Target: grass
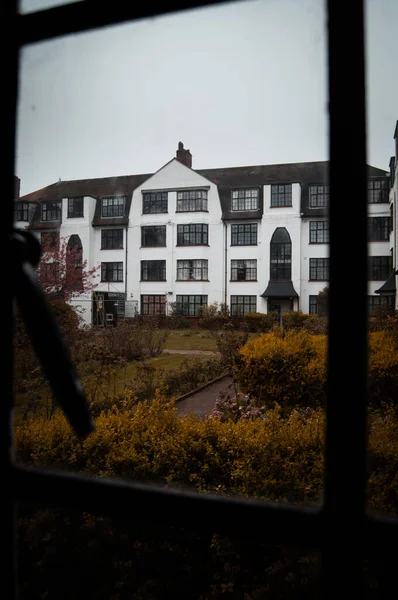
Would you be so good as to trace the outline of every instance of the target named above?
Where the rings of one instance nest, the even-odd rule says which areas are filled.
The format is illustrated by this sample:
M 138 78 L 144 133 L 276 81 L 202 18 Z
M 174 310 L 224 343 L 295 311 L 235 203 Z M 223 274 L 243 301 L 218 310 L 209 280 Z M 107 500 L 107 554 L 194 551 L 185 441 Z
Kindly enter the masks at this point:
M 202 329 L 185 329 L 181 330 L 177 330 L 171 331 L 169 336 L 166 342 L 165 349 L 182 350 L 201 350 L 217 352 L 218 350 L 215 337 L 212 336 L 209 331 Z M 249 340 L 259 336 L 262 334 L 253 333 L 249 333 Z
M 102 381 L 98 381 L 98 375 L 91 373 L 82 375 L 81 378 L 87 397 L 90 397 L 96 390 L 96 394 L 105 396 L 121 394 L 132 379 L 136 376 L 138 361 L 134 361 L 118 368 L 109 369 L 108 375 Z M 176 369 L 187 359 L 189 359 L 189 355 L 179 354 L 174 355 L 163 355 L 147 360 L 146 364 L 153 366 L 157 370 L 172 371 Z M 15 400 L 15 413 L 16 419 L 22 415 L 27 399 L 26 394 L 21 393 L 17 393 Z M 41 401 L 44 403 L 49 392 L 45 389 L 40 393 Z M 202 357 L 194 356 L 195 360 L 200 360 Z M 204 355 L 203 359 L 208 358 Z

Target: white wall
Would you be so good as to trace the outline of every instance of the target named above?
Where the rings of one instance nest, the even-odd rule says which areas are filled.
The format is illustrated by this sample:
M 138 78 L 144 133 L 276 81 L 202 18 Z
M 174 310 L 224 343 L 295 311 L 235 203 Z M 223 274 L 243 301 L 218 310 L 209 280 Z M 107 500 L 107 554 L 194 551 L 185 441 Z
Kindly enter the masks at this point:
M 129 270 L 127 286 L 128 297 L 140 301 L 141 295 L 166 294 L 168 303 L 175 302 L 177 294 L 207 295 L 209 304 L 223 301 L 224 286 L 223 265 L 223 226 L 221 218 L 221 209 L 217 186 L 178 161 L 173 159 L 133 192 L 128 231 L 128 257 Z M 208 212 L 176 212 L 177 190 L 194 189 L 208 189 Z M 208 224 L 208 246 L 189 246 L 177 247 L 177 225 L 190 223 Z M 177 259 L 208 259 L 208 281 L 176 281 Z M 143 191 L 168 191 L 168 214 L 142 214 Z M 166 282 L 140 282 L 140 264 L 142 260 L 166 260 Z M 141 248 L 141 226 L 152 226 L 154 225 L 166 225 L 166 247 Z

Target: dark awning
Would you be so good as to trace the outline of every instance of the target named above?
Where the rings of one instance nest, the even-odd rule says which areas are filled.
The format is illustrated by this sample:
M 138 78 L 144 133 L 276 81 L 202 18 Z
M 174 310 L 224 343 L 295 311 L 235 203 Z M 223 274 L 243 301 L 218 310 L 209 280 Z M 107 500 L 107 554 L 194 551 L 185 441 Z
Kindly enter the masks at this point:
M 286 298 L 299 297 L 295 290 L 291 281 L 279 282 L 274 281 L 270 281 L 266 289 L 259 297 L 288 297 Z
M 379 289 L 375 290 L 375 293 L 380 294 L 395 294 L 396 290 L 396 284 L 395 279 L 396 273 L 397 272 L 393 271 L 387 280 Z

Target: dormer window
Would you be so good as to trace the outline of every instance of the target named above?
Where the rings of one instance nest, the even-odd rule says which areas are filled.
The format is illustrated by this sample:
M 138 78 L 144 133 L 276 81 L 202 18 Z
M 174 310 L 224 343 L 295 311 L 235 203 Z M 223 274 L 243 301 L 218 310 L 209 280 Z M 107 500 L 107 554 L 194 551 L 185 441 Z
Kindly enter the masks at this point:
M 68 218 L 81 218 L 84 216 L 83 209 L 84 200 L 83 197 L 71 197 L 73 198 L 68 198 Z
M 309 185 L 309 208 L 327 208 L 329 203 L 329 185 Z
M 389 203 L 389 180 L 386 178 L 382 179 L 368 179 L 368 203 Z
M 125 202 L 126 199 L 125 196 L 119 196 L 117 197 L 105 197 L 101 199 L 101 217 L 120 217 L 124 216 Z
M 29 203 L 25 202 L 17 202 L 15 206 L 15 221 L 28 221 L 29 213 Z
M 232 190 L 232 211 L 251 211 L 258 210 L 259 206 L 259 189 L 243 189 L 241 190 Z
M 42 208 L 41 221 L 61 221 L 61 201 L 47 201 L 42 203 L 41 208 Z

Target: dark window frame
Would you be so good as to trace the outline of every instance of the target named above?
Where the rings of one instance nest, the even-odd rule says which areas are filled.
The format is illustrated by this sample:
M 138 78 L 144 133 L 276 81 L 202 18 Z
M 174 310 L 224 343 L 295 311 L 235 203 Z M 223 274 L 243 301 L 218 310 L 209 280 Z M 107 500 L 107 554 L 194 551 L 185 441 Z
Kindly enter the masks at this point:
M 309 184 L 308 189 L 308 200 L 310 209 L 321 209 L 328 208 L 329 204 L 330 190 L 329 184 Z
M 329 281 L 330 275 L 330 261 L 329 257 L 313 258 L 313 257 L 309 259 L 309 281 Z
M 126 204 L 126 196 L 105 196 L 100 199 L 101 205 L 101 218 L 119 218 L 124 216 Z
M 75 197 L 68 197 L 67 202 L 67 218 L 84 218 L 84 196 L 77 196 Z
M 143 192 L 142 205 L 142 214 L 168 214 L 168 192 L 159 191 L 157 192 Z
M 208 224 L 196 223 L 191 223 L 187 224 L 177 224 L 177 246 L 193 246 L 197 245 L 204 246 L 209 246 L 209 228 Z
M 200 306 L 208 306 L 208 295 L 198 294 L 176 294 L 176 307 L 178 314 L 183 316 L 190 317 L 198 317 L 200 313 Z
M 389 241 L 391 229 L 391 216 L 375 216 L 373 215 L 368 217 L 368 241 Z
M 101 263 L 101 282 L 124 282 L 124 265 L 123 261 L 105 261 Z
M 124 232 L 123 228 L 111 229 L 111 228 L 101 229 L 101 250 L 118 249 L 123 249 Z
M 392 270 L 392 259 L 391 255 L 385 255 L 381 256 L 368 256 L 368 281 L 386 281 L 391 274 Z
M 146 226 L 144 224 L 141 228 L 141 248 L 162 247 L 166 247 L 167 243 L 167 229 L 166 225 L 162 225 Z
M 208 259 L 177 259 L 176 276 L 176 281 L 208 281 Z M 188 274 L 188 277 L 182 277 L 186 274 Z
M 230 276 L 230 281 L 257 281 L 257 259 L 231 259 L 230 268 L 231 269 Z M 255 263 L 251 266 L 246 263 Z
M 141 282 L 148 281 L 166 281 L 166 260 L 141 260 L 140 266 L 141 278 Z
M 58 201 L 43 201 L 41 204 L 41 221 L 45 222 L 54 221 L 62 221 L 62 201 Z M 52 206 L 52 208 L 48 207 Z
M 26 221 L 26 223 L 29 219 L 29 203 L 27 202 L 19 202 L 19 201 L 15 203 L 15 207 L 14 216 L 15 221 Z
M 259 188 L 254 187 L 252 188 L 247 188 L 233 189 L 231 192 L 231 212 L 238 212 L 255 211 L 259 210 L 260 198 L 260 192 Z M 255 192 L 255 195 L 252 194 Z M 255 206 L 253 207 L 253 203 Z
M 7 387 L 9 401 L 2 403 L 3 423 L 10 423 L 3 452 L 12 483 L 5 488 L 4 546 L 11 556 L 11 566 L 6 572 L 8 579 L 3 586 L 15 591 L 14 526 L 14 503 L 29 497 L 31 501 L 74 506 L 87 511 L 100 510 L 106 514 L 131 519 L 131 504 L 141 518 L 158 516 L 163 524 L 180 526 L 182 514 L 194 514 L 196 519 L 184 519 L 184 525 L 196 531 L 205 528 L 210 532 L 217 530 L 255 542 L 267 539 L 277 545 L 287 541 L 320 548 L 322 555 L 322 599 L 334 599 L 343 588 L 354 597 L 362 589 L 364 552 L 377 548 L 378 556 L 394 552 L 398 520 L 368 513 L 365 509 L 367 350 L 366 269 L 367 254 L 366 208 L 362 203 L 351 203 L 351 190 L 346 190 L 347 164 L 359 198 L 366 198 L 366 128 L 364 86 L 365 57 L 363 28 L 364 22 L 364 2 L 338 3 L 329 0 L 327 7 L 329 66 L 329 110 L 331 203 L 330 208 L 331 249 L 330 262 L 331 276 L 328 348 L 328 400 L 326 407 L 325 487 L 321 506 L 314 510 L 305 507 L 252 502 L 241 499 L 217 498 L 120 482 L 113 482 L 24 467 L 16 464 L 9 450 L 12 436 L 12 351 L 12 305 L 10 301 L 5 321 L 6 355 L 10 383 Z M 3 117 L 7 126 L 3 139 L 6 150 L 5 179 L 7 202 L 5 206 L 5 226 L 11 239 L 14 189 L 14 159 L 18 70 L 18 50 L 28 44 L 156 14 L 152 9 L 143 10 L 130 4 L 110 6 L 93 11 L 90 3 L 83 2 L 63 5 L 35 13 L 17 14 L 16 2 L 9 2 L 4 10 L 4 27 L 16 33 L 7 40 L 7 68 L 4 72 L 4 88 L 8 96 Z M 355 311 L 339 311 L 339 296 L 347 292 L 348 283 L 356 292 L 358 303 Z M 344 202 L 344 219 L 357 224 L 347 241 L 341 226 L 341 202 Z M 355 361 L 350 360 L 351 345 L 344 343 L 348 331 L 356 341 Z M 346 379 L 353 381 L 357 392 L 354 396 L 340 384 Z M 356 268 L 348 275 L 345 270 L 347 251 Z M 341 417 L 341 401 L 345 401 L 343 421 Z M 347 144 L 347 131 L 355 143 Z M 53 351 L 50 344 L 46 353 Z M 340 403 L 332 402 L 338 396 Z
M 162 316 L 166 315 L 167 298 L 166 298 L 165 294 L 141 294 L 140 303 L 141 315 L 146 316 Z
M 329 244 L 330 237 L 329 236 L 329 224 L 327 220 L 320 220 L 316 221 L 309 221 L 309 244 Z
M 309 314 L 316 315 L 318 314 L 318 295 L 309 295 Z
M 374 204 L 389 203 L 389 181 L 388 177 L 382 177 L 378 178 L 368 178 L 368 204 Z
M 177 191 L 176 212 L 208 212 L 208 191 L 203 189 L 199 190 L 181 190 Z
M 245 316 L 243 315 L 257 312 L 257 295 L 230 295 L 230 312 L 231 316 Z
M 238 224 L 231 224 L 231 246 L 237 246 L 258 245 L 258 223 L 242 223 Z
M 271 197 L 270 206 L 271 208 L 282 207 L 292 207 L 292 186 L 291 182 L 286 184 L 271 184 Z

